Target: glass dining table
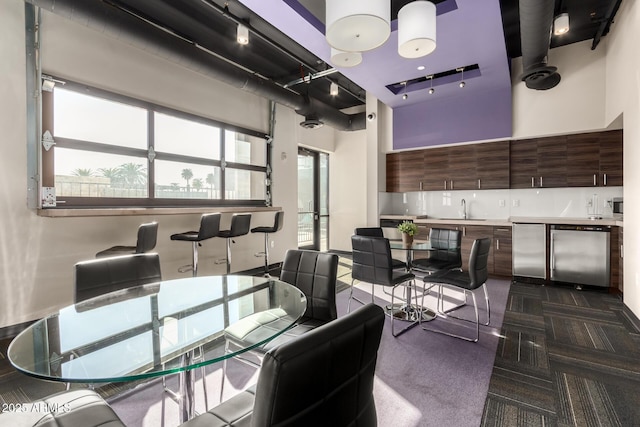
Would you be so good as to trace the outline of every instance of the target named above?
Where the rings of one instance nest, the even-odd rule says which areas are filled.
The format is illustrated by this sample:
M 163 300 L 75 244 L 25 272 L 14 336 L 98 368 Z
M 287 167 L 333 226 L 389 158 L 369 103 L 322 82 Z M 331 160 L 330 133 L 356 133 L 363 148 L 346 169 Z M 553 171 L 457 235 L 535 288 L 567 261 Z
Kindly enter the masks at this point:
M 195 416 L 193 369 L 233 357 L 268 342 L 292 326 L 306 311 L 306 298 L 299 288 L 269 277 L 232 276 L 207 276 L 170 280 L 110 293 L 66 307 L 34 323 L 14 338 L 8 349 L 8 358 L 16 369 L 30 376 L 46 380 L 69 383 L 88 383 L 123 382 L 162 376 L 175 373 L 179 375 L 179 397 L 181 423 Z M 241 319 L 259 313 L 280 319 L 262 341 L 225 351 L 224 329 Z
M 406 298 L 405 302 L 401 304 L 388 305 L 384 308 L 389 314 L 393 315 L 396 319 L 414 322 L 418 320 L 427 321 L 433 320 L 436 316 L 435 311 L 427 307 L 422 307 L 411 302 L 412 294 L 412 288 L 406 287 Z M 397 250 L 404 251 L 406 255 L 406 269 L 409 273 L 413 271 L 413 262 L 414 252 L 428 252 L 434 250 L 431 246 L 429 242 L 422 242 L 414 241 L 410 244 L 406 244 L 402 241 L 389 240 L 390 250 Z

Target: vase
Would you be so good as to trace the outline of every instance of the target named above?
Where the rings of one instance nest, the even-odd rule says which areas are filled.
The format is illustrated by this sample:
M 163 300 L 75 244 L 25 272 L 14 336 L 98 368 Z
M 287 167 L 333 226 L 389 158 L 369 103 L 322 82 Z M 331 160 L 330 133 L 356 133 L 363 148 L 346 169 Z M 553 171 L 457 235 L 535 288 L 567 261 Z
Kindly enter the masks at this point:
M 414 236 L 410 235 L 407 233 L 402 233 L 402 239 L 403 245 L 408 246 L 412 245 Z

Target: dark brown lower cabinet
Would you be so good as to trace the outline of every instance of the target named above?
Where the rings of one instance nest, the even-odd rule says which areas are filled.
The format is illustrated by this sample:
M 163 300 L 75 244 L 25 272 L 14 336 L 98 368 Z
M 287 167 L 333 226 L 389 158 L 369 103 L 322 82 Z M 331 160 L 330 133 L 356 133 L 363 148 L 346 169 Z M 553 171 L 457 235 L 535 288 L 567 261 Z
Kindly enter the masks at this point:
M 494 275 L 499 276 L 504 276 L 508 277 L 512 276 L 512 231 L 511 227 L 494 227 L 493 237 L 494 253 Z
M 623 227 L 612 227 L 610 238 L 610 291 L 615 292 L 623 292 L 623 235 Z

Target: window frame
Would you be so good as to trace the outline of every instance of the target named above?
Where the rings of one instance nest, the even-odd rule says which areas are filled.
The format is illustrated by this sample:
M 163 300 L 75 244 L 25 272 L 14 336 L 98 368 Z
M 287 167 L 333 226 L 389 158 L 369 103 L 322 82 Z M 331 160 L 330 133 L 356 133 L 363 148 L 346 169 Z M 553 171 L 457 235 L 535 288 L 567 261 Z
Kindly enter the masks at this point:
M 55 147 L 93 152 L 133 156 L 145 160 L 147 172 L 147 198 L 56 196 L 56 207 L 48 207 L 43 209 L 92 208 L 169 207 L 226 206 L 270 206 L 271 159 L 270 150 L 271 137 L 265 133 L 212 119 L 98 88 L 52 76 L 58 81 L 64 82 L 64 89 L 115 102 L 147 110 L 147 142 L 146 149 L 134 148 L 55 136 L 54 121 L 54 92 L 42 92 L 42 134 L 49 130 L 54 137 L 55 143 L 48 151 L 42 146 L 42 160 L 41 165 L 42 187 L 55 187 Z M 155 112 L 202 124 L 219 128 L 220 134 L 220 151 L 219 160 L 155 151 L 154 116 Z M 155 198 L 155 160 L 181 162 L 220 168 L 220 199 Z M 261 166 L 225 161 L 225 143 L 227 131 L 240 133 L 265 140 L 265 166 Z M 265 173 L 265 199 L 226 199 L 225 171 L 227 168 L 255 172 Z M 153 160 L 149 160 L 150 149 L 153 149 Z

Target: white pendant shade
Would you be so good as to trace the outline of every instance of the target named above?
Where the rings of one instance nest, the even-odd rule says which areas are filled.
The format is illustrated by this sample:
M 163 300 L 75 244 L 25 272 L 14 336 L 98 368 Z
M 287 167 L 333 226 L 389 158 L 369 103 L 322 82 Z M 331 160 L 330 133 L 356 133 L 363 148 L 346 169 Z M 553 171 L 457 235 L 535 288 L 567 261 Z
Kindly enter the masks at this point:
M 387 40 L 390 34 L 390 26 L 391 4 L 390 0 L 326 0 L 326 39 L 331 47 L 347 52 L 363 52 L 379 47 Z
M 429 1 L 417 0 L 403 6 L 398 13 L 398 51 L 401 56 L 405 58 L 418 58 L 429 54 L 435 50 L 436 46 L 436 6 Z
M 331 62 L 334 66 L 339 68 L 343 66 L 343 68 L 356 66 L 362 62 L 362 54 L 359 52 L 348 52 L 342 51 L 331 47 Z

